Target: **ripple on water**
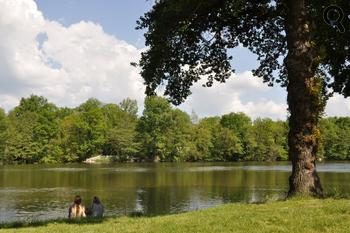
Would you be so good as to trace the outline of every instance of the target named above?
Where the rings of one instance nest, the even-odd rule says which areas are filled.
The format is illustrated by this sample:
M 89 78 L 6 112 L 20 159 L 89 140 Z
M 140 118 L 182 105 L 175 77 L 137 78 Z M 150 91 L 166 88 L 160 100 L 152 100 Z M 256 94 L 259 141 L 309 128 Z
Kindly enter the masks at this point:
M 86 168 L 63 168 L 59 167 L 61 168 L 48 168 L 42 169 L 40 170 L 49 171 L 65 172 L 77 172 L 89 170 Z
M 324 172 L 341 173 L 350 173 L 350 164 L 339 164 L 336 163 L 332 164 L 321 164 L 317 165 L 317 171 L 320 172 Z
M 131 168 L 119 168 L 113 169 L 113 171 L 118 172 L 147 172 L 151 170 L 148 168 L 139 168 L 133 167 Z
M 350 164 L 342 164 L 334 163 L 332 164 L 317 164 L 317 171 L 323 173 L 331 172 L 334 173 L 350 173 Z M 289 172 L 293 171 L 291 165 L 280 165 L 274 166 L 255 165 L 251 166 L 244 166 L 241 168 L 245 170 L 258 171 L 275 171 Z
M 261 166 L 257 165 L 259 166 L 243 166 L 242 168 L 243 170 L 260 171 L 281 171 L 290 172 L 292 168 L 290 168 L 292 167 L 287 165 L 271 166 Z
M 186 169 L 186 171 L 193 172 L 202 172 L 219 171 L 225 171 L 236 170 L 240 168 L 238 167 L 221 166 L 204 166 L 200 167 L 194 167 Z
M 73 192 L 71 191 L 78 192 L 82 192 L 87 190 L 82 188 L 76 189 L 77 188 L 71 189 L 73 188 L 58 187 L 54 187 L 56 188 L 8 188 L 0 189 L 0 194 L 20 194 L 27 193 L 50 192 Z

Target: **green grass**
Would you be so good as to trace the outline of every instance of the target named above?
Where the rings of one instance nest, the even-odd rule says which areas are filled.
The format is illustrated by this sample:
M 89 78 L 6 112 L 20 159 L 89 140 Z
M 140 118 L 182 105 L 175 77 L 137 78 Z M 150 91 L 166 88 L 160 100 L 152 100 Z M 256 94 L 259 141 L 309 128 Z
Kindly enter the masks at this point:
M 70 232 L 79 233 L 98 232 L 102 233 L 115 232 L 159 232 L 163 233 L 192 232 L 208 233 L 235 232 L 290 232 L 294 233 L 309 232 L 350 232 L 350 200 L 344 199 L 292 199 L 292 200 L 272 202 L 261 204 L 229 204 L 206 210 L 190 212 L 181 214 L 153 217 L 127 217 L 107 218 L 100 220 L 86 220 L 70 222 L 63 220 L 32 223 L 38 226 L 18 227 L 22 224 L 2 226 L 10 228 L 0 230 L 0 232 L 24 232 L 28 233 L 33 232 L 37 233 L 44 232 L 54 233 L 57 232 Z

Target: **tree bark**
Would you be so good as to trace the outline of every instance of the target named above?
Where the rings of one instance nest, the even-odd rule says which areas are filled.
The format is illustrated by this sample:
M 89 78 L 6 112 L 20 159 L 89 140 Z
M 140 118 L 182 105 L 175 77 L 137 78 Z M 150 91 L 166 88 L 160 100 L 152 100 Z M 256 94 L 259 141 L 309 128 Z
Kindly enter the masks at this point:
M 312 23 L 308 17 L 306 9 L 306 0 L 286 0 L 287 17 L 285 22 L 288 50 L 288 54 L 285 61 L 288 77 L 288 83 L 287 87 L 288 95 L 287 99 L 290 113 L 289 122 L 290 131 L 288 137 L 289 152 L 289 157 L 292 163 L 292 173 L 289 179 L 290 188 L 287 196 L 298 195 L 322 195 L 323 191 L 319 178 L 316 171 L 316 157 L 318 146 L 319 132 L 317 127 L 319 118 L 324 109 L 324 100 L 322 96 L 323 84 L 322 79 L 315 77 L 316 67 L 316 52 L 312 42 L 312 30 L 314 30 Z

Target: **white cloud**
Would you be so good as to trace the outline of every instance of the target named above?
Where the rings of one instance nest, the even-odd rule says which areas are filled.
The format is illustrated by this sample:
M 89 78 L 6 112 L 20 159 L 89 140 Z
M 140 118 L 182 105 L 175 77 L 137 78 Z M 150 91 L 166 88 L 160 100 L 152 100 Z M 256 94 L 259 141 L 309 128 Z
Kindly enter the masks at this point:
M 251 72 L 247 71 L 236 75 L 232 75 L 232 78 L 225 83 L 215 83 L 211 88 L 204 88 L 201 86 L 205 79 L 194 85 L 192 89 L 193 94 L 188 99 L 185 103 L 181 105 L 181 108 L 190 113 L 192 108 L 201 116 L 222 115 L 231 112 L 243 112 L 254 118 L 261 117 L 268 117 L 276 119 L 285 119 L 287 113 L 286 108 L 285 99 L 275 101 L 267 99 L 264 96 L 270 91 L 274 91 L 274 89 L 269 87 L 263 83 L 261 79 L 254 77 Z M 250 99 L 252 100 L 243 101 L 243 99 Z
M 127 97 L 137 99 L 140 104 L 142 103 L 144 90 L 143 82 L 136 69 L 130 66 L 130 62 L 139 60 L 140 52 L 133 46 L 110 35 L 106 34 L 101 26 L 95 23 L 82 21 L 66 27 L 56 21 L 46 21 L 33 0 L 0 0 L 0 50 L 1 54 L 0 63 L 0 106 L 8 110 L 16 105 L 20 97 L 33 94 L 43 95 L 57 104 L 67 106 L 74 106 L 84 102 L 87 98 L 94 97 L 106 102 L 118 102 Z
M 350 99 L 346 99 L 342 96 L 338 94 L 335 94 L 333 97 L 328 100 L 326 108 L 326 116 L 349 116 L 350 114 Z
M 195 110 L 196 113 L 202 117 L 209 116 L 226 114 L 230 112 L 243 112 L 253 118 L 263 117 L 268 117 L 274 119 L 278 119 L 285 120 L 287 117 L 287 107 L 286 99 L 287 93 L 279 87 L 270 88 L 258 78 L 253 76 L 252 73 L 247 71 L 233 76 L 225 84 L 216 83 L 210 88 L 204 88 L 200 85 L 205 82 L 204 80 L 194 85 L 192 89 L 193 94 L 188 99 L 180 108 L 188 112 Z M 342 95 L 336 94 L 328 100 L 326 110 L 325 109 L 326 116 L 350 116 L 350 99 L 345 99 Z

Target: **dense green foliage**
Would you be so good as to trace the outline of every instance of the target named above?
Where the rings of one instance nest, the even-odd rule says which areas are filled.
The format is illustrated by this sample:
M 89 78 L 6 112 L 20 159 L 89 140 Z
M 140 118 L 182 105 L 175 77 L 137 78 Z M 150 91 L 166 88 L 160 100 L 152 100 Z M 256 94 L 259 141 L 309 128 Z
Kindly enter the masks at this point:
M 8 126 L 7 123 L 7 119 L 5 113 L 1 108 L 0 111 L 0 157 L 3 157 L 5 151 L 6 135 L 6 131 Z
M 282 201 L 259 204 L 229 204 L 205 210 L 197 211 L 166 216 L 146 217 L 114 217 L 99 219 L 87 218 L 79 221 L 55 220 L 44 222 L 3 224 L 1 227 L 9 229 L 1 229 L 0 232 L 17 232 L 34 233 L 49 232 L 53 233 L 58 232 L 72 232 L 77 233 L 84 232 L 151 232 L 168 233 L 200 232 L 204 233 L 223 232 L 235 232 L 239 233 L 254 232 L 268 233 L 273 232 L 282 232 L 301 233 L 306 232 L 310 233 L 329 232 L 335 233 L 349 231 L 350 217 L 349 210 L 350 204 L 349 200 L 345 199 L 336 200 L 332 199 L 320 199 L 298 200 L 294 200 Z
M 142 117 L 137 116 L 138 109 L 136 101 L 128 99 L 123 100 L 120 104 L 104 104 L 95 99 L 90 99 L 74 109 L 60 108 L 49 102 L 43 97 L 33 95 L 28 98 L 23 98 L 18 106 L 7 114 L 0 109 L 0 158 L 2 163 L 51 163 L 80 162 L 97 155 L 112 155 L 115 161 L 235 161 L 243 160 L 265 161 L 288 160 L 287 143 L 288 123 L 269 119 L 257 119 L 253 121 L 243 113 L 232 113 L 221 116 L 210 117 L 199 119 L 194 112 L 191 116 L 180 110 L 172 107 L 170 103 L 163 98 L 154 96 L 146 98 Z M 334 117 L 321 119 L 321 147 L 318 154 L 320 158 L 345 160 L 350 158 L 350 118 L 339 118 Z
M 345 160 L 350 158 L 350 118 L 346 117 L 331 117 L 333 118 L 322 119 L 320 123 L 322 143 L 322 151 L 321 155 L 328 159 Z

